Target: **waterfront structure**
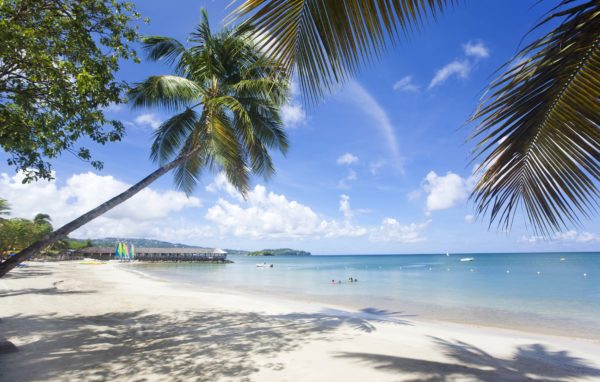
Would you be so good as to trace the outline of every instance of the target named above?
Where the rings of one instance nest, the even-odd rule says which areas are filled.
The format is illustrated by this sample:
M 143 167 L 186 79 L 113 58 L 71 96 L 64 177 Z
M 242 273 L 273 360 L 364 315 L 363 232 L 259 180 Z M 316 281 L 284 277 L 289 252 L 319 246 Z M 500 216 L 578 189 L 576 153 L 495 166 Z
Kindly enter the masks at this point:
M 135 260 L 144 261 L 183 261 L 187 262 L 204 261 L 211 261 L 222 262 L 226 261 L 227 252 L 217 248 L 200 248 L 196 247 L 178 248 L 149 248 L 135 247 Z M 115 256 L 115 247 L 89 247 L 77 251 L 77 253 L 86 257 L 101 260 L 119 259 Z

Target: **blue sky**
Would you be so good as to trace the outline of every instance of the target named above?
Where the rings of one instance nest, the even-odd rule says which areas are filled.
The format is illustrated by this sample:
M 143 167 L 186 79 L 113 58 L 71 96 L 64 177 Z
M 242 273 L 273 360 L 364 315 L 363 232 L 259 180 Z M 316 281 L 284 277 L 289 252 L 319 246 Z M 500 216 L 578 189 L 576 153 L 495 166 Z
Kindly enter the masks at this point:
M 473 144 L 465 141 L 472 127 L 464 126 L 496 69 L 517 51 L 521 39 L 545 11 L 548 4 L 534 5 L 535 1 L 468 1 L 452 9 L 407 38 L 331 96 L 315 106 L 305 107 L 297 93 L 283 111 L 291 144 L 287 157 L 274 154 L 278 174 L 268 181 L 256 178 L 247 201 L 242 200 L 218 174 L 207 173 L 190 199 L 175 190 L 169 174 L 133 200 L 76 232 L 75 237 L 131 236 L 152 238 L 216 247 L 251 249 L 288 246 L 320 253 L 411 253 L 500 251 L 595 250 L 600 239 L 598 218 L 544 241 L 527 230 L 520 216 L 510 233 L 488 230 L 486 218 L 476 217 L 467 198 L 473 183 L 469 152 Z M 93 147 L 96 158 L 105 162 L 105 170 L 98 172 L 68 154 L 55 161 L 56 181 L 21 186 L 18 175 L 1 160 L 0 194 L 11 202 L 14 216 L 32 217 L 37 212 L 48 212 L 59 226 L 145 176 L 155 168 L 148 158 L 153 129 L 169 116 L 157 110 L 131 110 L 126 106 L 108 108 L 107 114 L 126 123 L 128 136 L 120 143 Z M 225 1 L 179 1 L 174 5 L 159 1 L 138 1 L 138 10 L 152 22 L 141 26 L 142 33 L 172 36 L 183 41 L 198 22 L 200 6 L 208 8 L 214 30 L 228 13 Z M 150 75 L 170 73 L 168 66 L 144 61 L 140 64 L 125 63 L 118 76 L 129 82 L 140 81 Z

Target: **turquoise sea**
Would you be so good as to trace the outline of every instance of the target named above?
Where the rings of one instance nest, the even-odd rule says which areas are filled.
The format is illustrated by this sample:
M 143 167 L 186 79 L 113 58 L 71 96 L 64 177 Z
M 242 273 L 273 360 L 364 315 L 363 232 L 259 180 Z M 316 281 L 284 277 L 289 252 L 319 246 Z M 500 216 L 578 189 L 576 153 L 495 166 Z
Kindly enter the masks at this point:
M 274 295 L 297 299 L 342 305 L 355 308 L 374 308 L 434 319 L 505 327 L 594 338 L 600 338 L 600 253 L 521 253 L 501 254 L 480 254 L 386 255 L 348 255 L 293 257 L 263 257 L 229 256 L 233 264 L 192 264 L 186 263 L 134 264 L 135 269 L 163 279 L 186 283 L 197 289 L 226 290 L 245 293 Z M 255 265 L 264 261 L 273 264 L 273 268 L 259 268 Z M 473 262 L 460 262 L 463 257 L 474 257 Z M 356 278 L 358 282 L 349 282 L 349 277 Z

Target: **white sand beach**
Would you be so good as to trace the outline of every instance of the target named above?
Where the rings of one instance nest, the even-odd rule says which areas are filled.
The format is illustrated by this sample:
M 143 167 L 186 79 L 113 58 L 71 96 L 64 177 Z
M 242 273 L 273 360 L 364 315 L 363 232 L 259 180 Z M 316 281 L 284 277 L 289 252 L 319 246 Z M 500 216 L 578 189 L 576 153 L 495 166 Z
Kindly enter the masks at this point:
M 515 381 L 532 380 L 555 381 L 600 381 L 600 341 L 536 334 L 486 327 L 425 320 L 408 312 L 396 313 L 368 309 L 353 311 L 338 307 L 266 297 L 195 291 L 189 285 L 168 283 L 125 270 L 115 264 L 89 265 L 72 263 L 31 263 L 28 268 L 15 270 L 0 281 L 0 340 L 10 340 L 20 349 L 17 353 L 0 354 L 0 380 L 5 381 L 167 381 Z

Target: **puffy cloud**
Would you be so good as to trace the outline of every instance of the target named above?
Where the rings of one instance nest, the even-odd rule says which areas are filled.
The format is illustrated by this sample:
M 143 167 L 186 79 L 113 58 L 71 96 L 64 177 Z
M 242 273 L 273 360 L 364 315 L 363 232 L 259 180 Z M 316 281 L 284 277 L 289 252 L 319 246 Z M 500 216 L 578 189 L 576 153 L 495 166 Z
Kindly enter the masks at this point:
M 402 225 L 396 220 L 392 218 L 385 218 L 379 226 L 371 227 L 366 227 L 356 224 L 353 220 L 356 214 L 350 204 L 350 197 L 344 194 L 340 195 L 338 209 L 342 215 L 342 219 L 329 219 L 322 216 L 309 207 L 293 200 L 289 200 L 286 196 L 270 192 L 262 185 L 256 185 L 248 194 L 245 201 L 233 201 L 219 198 L 215 205 L 209 208 L 205 216 L 223 236 L 230 235 L 238 237 L 254 239 L 272 239 L 281 238 L 296 239 L 311 238 L 316 239 L 346 237 L 359 237 L 368 235 L 370 240 L 379 241 L 407 243 L 425 240 L 423 234 L 429 223 Z
M 467 222 L 469 224 L 473 224 L 476 220 L 475 216 L 471 214 L 466 214 L 464 218 L 465 222 Z
M 406 243 L 411 243 L 423 241 L 425 240 L 424 233 L 431 221 L 430 220 L 423 223 L 414 223 L 406 225 L 402 225 L 395 218 L 385 218 L 379 227 L 372 230 L 370 236 L 370 240 L 375 241 Z
M 0 192 L 11 204 L 13 216 L 31 218 L 38 213 L 47 213 L 52 217 L 54 226 L 61 226 L 97 206 L 131 186 L 110 176 L 103 176 L 90 172 L 73 175 L 67 179 L 64 185 L 59 185 L 57 180 L 22 184 L 23 174 L 18 174 L 11 177 L 4 173 L 0 176 Z M 196 197 L 188 198 L 184 193 L 175 191 L 157 191 L 150 188 L 146 188 L 130 199 L 75 232 L 74 237 L 91 237 L 139 235 L 154 237 L 164 228 L 166 216 L 184 209 L 200 207 L 202 202 Z
M 159 128 L 162 122 L 156 115 L 152 113 L 147 113 L 149 114 L 142 114 L 138 116 L 134 119 L 135 124 L 139 125 L 140 126 L 148 126 L 155 130 Z
M 444 176 L 437 175 L 434 171 L 430 171 L 427 175 L 424 181 L 424 190 L 427 194 L 426 205 L 426 212 L 431 213 L 432 211 L 448 209 L 466 200 L 473 186 L 474 179 L 471 177 L 466 179 L 454 173 L 449 172 Z
M 394 83 L 393 88 L 393 90 L 405 92 L 418 92 L 420 88 L 421 87 L 417 85 L 412 82 L 412 76 L 406 76 Z
M 446 80 L 452 76 L 457 76 L 460 78 L 464 79 L 468 77 L 470 73 L 471 69 L 471 65 L 469 61 L 465 60 L 461 61 L 456 60 L 449 63 L 440 69 L 436 71 L 436 72 L 427 89 L 431 89 L 439 85 L 443 84 Z
M 337 164 L 342 165 L 349 165 L 358 162 L 359 158 L 351 153 L 348 152 L 340 156 L 337 160 Z
M 487 58 L 491 55 L 489 50 L 482 41 L 474 42 L 470 41 L 463 45 L 463 49 L 466 55 L 469 56 L 479 58 Z
M 304 124 L 306 120 L 306 114 L 301 104 L 296 102 L 292 102 L 285 105 L 281 108 L 281 117 L 285 127 L 294 128 L 300 126 Z
M 230 235 L 255 239 L 268 238 L 288 238 L 358 236 L 366 234 L 366 230 L 332 220 L 328 220 L 321 217 L 309 207 L 293 200 L 289 200 L 283 195 L 268 192 L 264 186 L 257 185 L 248 194 L 245 202 L 238 204 L 219 198 L 216 204 L 208 209 L 205 218 L 213 223 L 223 235 Z M 344 204 L 349 212 L 350 207 L 347 196 L 343 195 L 340 201 L 340 210 Z

